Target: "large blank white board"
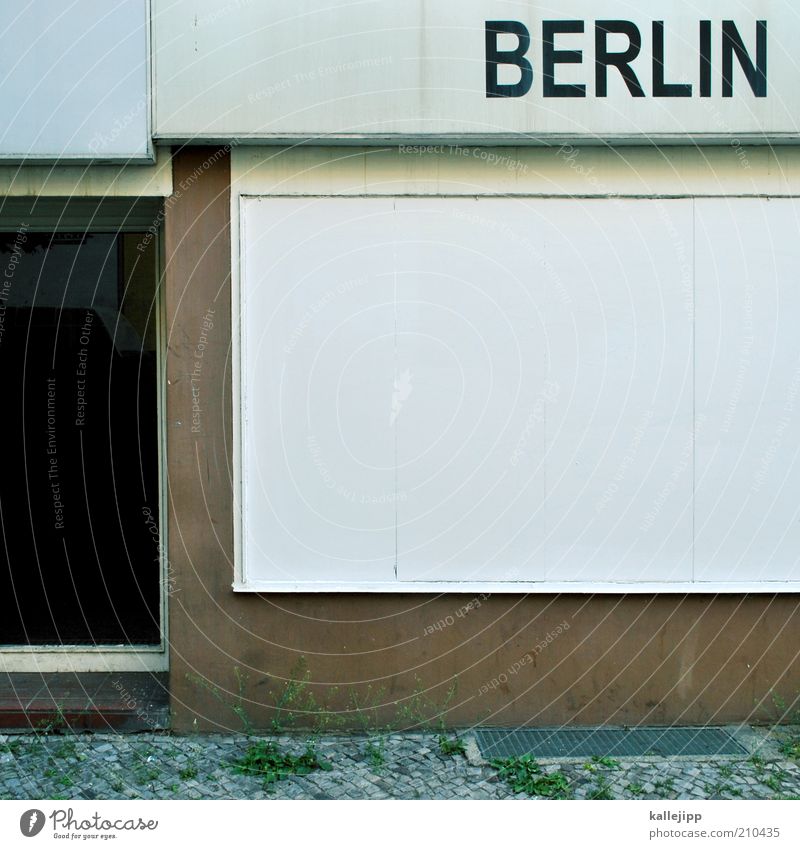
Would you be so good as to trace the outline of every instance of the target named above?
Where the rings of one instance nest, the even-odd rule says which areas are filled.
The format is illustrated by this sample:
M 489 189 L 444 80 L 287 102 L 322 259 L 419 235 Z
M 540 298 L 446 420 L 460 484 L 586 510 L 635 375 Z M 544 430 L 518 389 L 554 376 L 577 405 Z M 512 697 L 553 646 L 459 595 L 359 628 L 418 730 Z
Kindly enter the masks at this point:
M 799 313 L 795 201 L 598 200 L 406 198 L 247 198 L 242 201 L 241 357 L 242 427 L 242 584 L 385 585 L 437 582 L 690 584 L 797 580 L 797 487 L 795 395 L 800 389 L 800 348 L 792 333 L 792 317 Z M 736 374 L 742 304 L 748 311 L 748 368 Z

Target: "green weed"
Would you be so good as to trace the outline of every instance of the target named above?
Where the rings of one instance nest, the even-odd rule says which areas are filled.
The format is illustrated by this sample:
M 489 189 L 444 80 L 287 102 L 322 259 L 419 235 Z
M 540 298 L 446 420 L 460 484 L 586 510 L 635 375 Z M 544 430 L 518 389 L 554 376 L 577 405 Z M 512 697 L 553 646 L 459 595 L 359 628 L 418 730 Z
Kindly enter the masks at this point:
M 429 697 L 423 683 L 419 678 L 415 678 L 415 687 L 411 696 L 403 701 L 397 708 L 396 723 L 404 730 L 411 730 L 436 728 L 443 734 L 446 728 L 445 717 L 451 703 L 455 697 L 457 690 L 456 681 L 449 687 L 441 703 L 437 702 Z
M 562 772 L 544 773 L 536 760 L 530 754 L 502 759 L 493 759 L 490 765 L 498 771 L 499 778 L 509 785 L 514 792 L 554 799 L 570 799 L 571 793 L 569 781 Z
M 245 707 L 245 693 L 247 678 L 238 667 L 234 667 L 234 673 L 237 683 L 237 694 L 234 700 L 229 699 L 220 688 L 206 679 L 192 673 L 186 673 L 187 679 L 206 690 L 221 704 L 231 710 L 241 722 L 243 733 L 250 735 L 255 731 Z
M 22 745 L 19 740 L 10 740 L 0 744 L 0 753 L 9 753 L 15 756 L 20 752 Z
M 437 739 L 440 752 L 445 756 L 466 755 L 465 743 L 458 737 L 449 738 L 441 733 Z
M 587 799 L 592 800 L 611 800 L 614 798 L 611 792 L 611 788 L 607 778 L 605 775 L 598 775 L 596 783 L 587 795 Z
M 779 769 L 762 779 L 763 784 L 776 793 L 780 793 L 783 789 L 783 783 L 786 777 L 786 773 L 782 770 Z
M 610 769 L 619 769 L 621 765 L 619 761 L 609 756 L 598 756 L 592 756 L 591 761 L 584 764 L 584 769 L 591 772 L 595 772 L 598 768 L 603 767 Z
M 243 758 L 235 764 L 236 771 L 242 774 L 259 776 L 263 781 L 264 785 L 268 787 L 290 775 L 305 775 L 317 770 L 331 770 L 331 765 L 327 761 L 320 759 L 313 745 L 309 744 L 302 755 L 297 756 L 281 751 L 273 741 L 259 740 L 252 744 L 247 750 Z
M 674 777 L 671 777 L 654 783 L 655 790 L 664 794 L 664 795 L 669 794 L 674 792 Z
M 793 760 L 800 760 L 800 738 L 796 737 L 791 737 L 783 740 L 779 747 L 780 752 L 786 757 Z
M 37 722 L 34 727 L 35 734 L 43 736 L 60 733 L 70 728 L 66 718 L 62 705 L 57 704 L 52 715 L 44 717 Z
M 365 750 L 367 758 L 371 766 L 376 770 L 380 769 L 385 763 L 385 741 L 381 738 L 374 738 L 367 741 Z

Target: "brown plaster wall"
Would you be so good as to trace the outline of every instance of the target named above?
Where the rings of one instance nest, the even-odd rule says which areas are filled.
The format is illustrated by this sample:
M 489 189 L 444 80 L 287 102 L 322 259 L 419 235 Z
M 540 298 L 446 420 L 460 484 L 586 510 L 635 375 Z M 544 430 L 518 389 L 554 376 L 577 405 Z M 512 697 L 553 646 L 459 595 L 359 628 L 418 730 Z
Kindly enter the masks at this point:
M 458 686 L 445 718 L 447 725 L 492 724 L 702 723 L 781 718 L 771 699 L 772 692 L 791 706 L 800 691 L 800 596 L 496 596 L 474 600 L 473 595 L 234 595 L 232 551 L 229 162 L 223 150 L 197 147 L 185 149 L 174 156 L 174 196 L 167 201 L 165 223 L 165 294 L 168 336 L 167 371 L 169 605 L 172 718 L 176 730 L 241 728 L 236 712 L 222 702 L 236 704 L 243 681 L 242 704 L 255 726 L 266 726 L 276 696 L 303 657 L 318 699 L 342 710 L 352 706 L 349 690 L 384 704 L 382 719 L 391 720 L 421 684 L 430 703 L 442 703 L 453 682 Z M 193 419 L 192 372 L 200 414 Z M 203 336 L 207 338 L 201 359 L 196 352 Z M 204 315 L 214 326 L 203 332 Z

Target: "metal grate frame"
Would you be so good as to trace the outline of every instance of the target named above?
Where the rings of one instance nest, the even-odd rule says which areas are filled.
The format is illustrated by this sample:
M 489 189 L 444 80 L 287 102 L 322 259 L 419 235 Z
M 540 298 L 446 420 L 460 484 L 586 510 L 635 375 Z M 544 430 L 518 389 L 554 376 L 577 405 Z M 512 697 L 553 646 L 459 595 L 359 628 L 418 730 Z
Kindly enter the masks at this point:
M 740 755 L 747 754 L 747 750 L 724 729 L 716 727 L 661 728 L 531 729 L 484 728 L 474 729 L 478 744 L 484 759 L 505 758 L 529 754 L 537 758 L 632 757 L 646 757 Z

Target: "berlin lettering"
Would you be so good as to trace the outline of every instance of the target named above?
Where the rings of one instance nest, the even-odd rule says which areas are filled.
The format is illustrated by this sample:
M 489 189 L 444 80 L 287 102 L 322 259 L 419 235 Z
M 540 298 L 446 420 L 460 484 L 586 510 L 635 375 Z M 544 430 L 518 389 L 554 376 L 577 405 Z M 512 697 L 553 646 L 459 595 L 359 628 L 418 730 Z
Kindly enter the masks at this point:
M 653 21 L 651 27 L 651 57 L 643 55 L 641 29 L 629 20 L 598 20 L 593 23 L 594 97 L 608 97 L 609 78 L 613 73 L 620 76 L 632 98 L 642 98 L 648 96 L 636 71 L 647 61 L 652 62 L 652 97 L 667 98 L 710 97 L 718 92 L 725 98 L 734 97 L 735 70 L 738 65 L 753 95 L 758 98 L 767 97 L 767 21 L 755 21 L 753 42 L 749 46 L 734 20 L 722 20 L 718 29 L 708 20 L 700 20 L 697 30 L 697 64 L 692 71 L 695 82 L 678 82 L 667 71 L 667 42 L 663 21 Z M 486 21 L 485 33 L 486 98 L 519 98 L 529 93 L 534 85 L 534 68 L 528 56 L 532 38 L 528 29 L 520 20 Z M 584 64 L 584 50 L 575 48 L 575 39 L 571 38 L 571 49 L 565 49 L 564 43 L 567 38 L 585 34 L 587 23 L 582 20 L 546 20 L 542 22 L 541 45 L 541 95 L 547 98 L 587 98 L 589 84 L 558 82 L 558 66 Z M 499 83 L 499 66 L 512 66 L 519 70 L 519 81 L 512 83 Z M 516 44 L 509 49 L 500 47 L 501 37 L 516 36 Z M 610 36 L 616 37 L 617 49 L 611 50 Z M 719 62 L 718 77 L 714 72 L 714 62 Z M 620 38 L 625 46 L 619 50 Z

